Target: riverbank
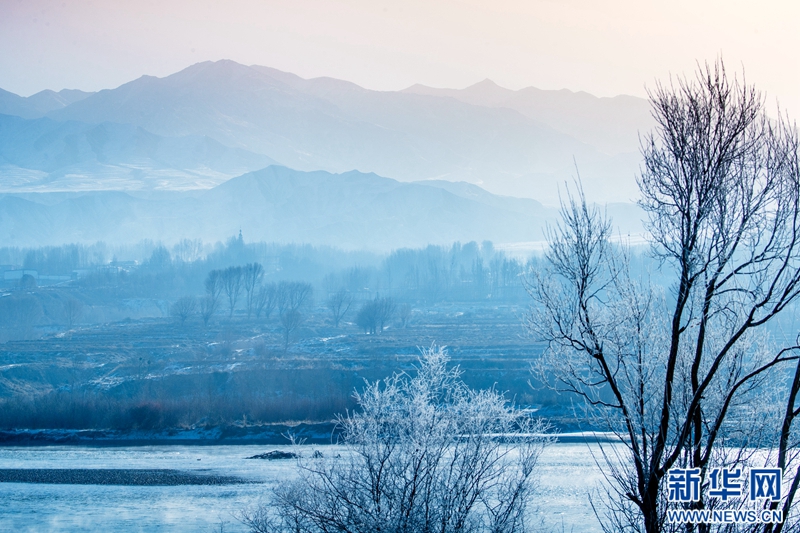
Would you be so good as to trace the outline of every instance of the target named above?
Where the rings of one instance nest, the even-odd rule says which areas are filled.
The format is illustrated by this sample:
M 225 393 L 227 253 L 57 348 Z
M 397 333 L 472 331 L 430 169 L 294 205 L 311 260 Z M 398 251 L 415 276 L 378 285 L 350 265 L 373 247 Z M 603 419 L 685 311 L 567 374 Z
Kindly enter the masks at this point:
M 202 428 L 173 429 L 160 431 L 80 430 L 49 430 L 45 429 L 29 430 L 12 430 L 0 431 L 0 446 L 84 445 L 89 446 L 135 446 L 168 445 L 214 446 L 219 445 L 272 445 L 281 446 L 291 444 L 292 439 L 298 443 L 321 445 L 336 444 L 341 436 L 335 422 L 310 423 L 239 426 L 222 426 Z M 556 443 L 591 443 L 616 442 L 620 440 L 610 433 L 589 431 L 561 431 L 553 434 Z
M 177 428 L 157 431 L 135 430 L 103 430 L 25 429 L 0 431 L 0 445 L 7 446 L 74 445 L 136 446 L 141 445 L 219 445 L 223 444 L 286 445 L 291 443 L 291 439 L 309 444 L 331 444 L 337 442 L 338 436 L 336 422 L 320 422 L 318 423 L 278 424 L 243 426 L 222 426 L 191 428 Z

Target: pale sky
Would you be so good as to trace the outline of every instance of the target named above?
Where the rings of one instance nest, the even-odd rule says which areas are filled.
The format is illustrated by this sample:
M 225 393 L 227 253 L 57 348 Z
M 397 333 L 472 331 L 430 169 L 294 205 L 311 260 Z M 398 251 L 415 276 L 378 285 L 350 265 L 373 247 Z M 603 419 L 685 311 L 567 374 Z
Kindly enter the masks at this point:
M 96 90 L 114 87 L 143 75 L 165 76 L 200 61 L 227 58 L 245 64 L 266 65 L 306 77 L 329 76 L 347 80 L 371 89 L 396 90 L 417 83 L 438 87 L 462 88 L 488 77 L 504 87 L 584 90 L 602 97 L 620 94 L 645 95 L 645 87 L 672 74 L 692 73 L 697 61 L 711 61 L 720 54 L 735 71 L 745 67 L 748 79 L 786 109 L 800 113 L 800 30 L 800 1 L 693 0 L 617 0 L 613 1 L 571 0 L 353 0 L 333 1 L 311 0 L 106 0 L 0 0 L 0 88 L 26 96 L 46 88 Z

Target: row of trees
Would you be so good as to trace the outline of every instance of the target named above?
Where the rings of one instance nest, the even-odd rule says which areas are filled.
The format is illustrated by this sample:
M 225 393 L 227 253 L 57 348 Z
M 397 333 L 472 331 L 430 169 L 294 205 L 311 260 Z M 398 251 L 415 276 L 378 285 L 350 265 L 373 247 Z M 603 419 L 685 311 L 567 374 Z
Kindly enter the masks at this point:
M 229 318 L 233 317 L 234 312 L 244 296 L 244 307 L 247 319 L 263 317 L 267 320 L 276 309 L 284 334 L 284 348 L 288 347 L 290 336 L 301 324 L 303 319 L 301 310 L 312 302 L 313 288 L 309 283 L 284 281 L 273 283 L 263 283 L 264 271 L 260 263 L 249 263 L 243 266 L 233 266 L 218 270 L 210 270 L 205 281 L 205 296 L 198 301 L 194 296 L 186 296 L 178 299 L 171 307 L 170 312 L 183 324 L 198 311 L 206 327 L 212 317 L 224 304 L 227 308 Z
M 443 299 L 466 300 L 493 298 L 498 299 L 522 299 L 525 295 L 521 282 L 523 274 L 530 265 L 495 250 L 491 242 L 487 241 L 480 245 L 474 242 L 464 244 L 455 243 L 451 246 L 438 246 L 432 245 L 419 249 L 401 249 L 393 252 L 381 262 L 380 266 L 370 268 L 352 267 L 327 274 L 322 284 L 332 293 L 341 288 L 353 293 L 368 292 L 390 294 L 408 299 L 436 302 Z
M 201 305 L 201 313 L 205 322 L 216 312 L 224 295 L 224 301 L 227 305 L 228 314 L 231 318 L 243 293 L 246 313 L 248 319 L 254 316 L 259 319 L 263 313 L 266 319 L 276 308 L 280 315 L 298 311 L 305 305 L 310 304 L 313 294 L 313 288 L 309 283 L 283 281 L 276 283 L 263 283 L 264 271 L 260 263 L 250 263 L 243 266 L 234 266 L 219 270 L 210 271 L 205 281 L 206 296 Z
M 239 298 L 235 291 L 244 289 L 248 320 L 252 316 L 269 318 L 273 310 L 277 309 L 280 322 L 287 336 L 298 327 L 302 321 L 301 308 L 309 303 L 313 292 L 310 284 L 299 282 L 284 282 L 265 284 L 255 288 L 252 281 L 256 278 L 261 265 L 254 264 L 241 267 L 232 267 L 219 271 L 211 271 L 206 281 L 207 296 L 199 301 L 193 296 L 180 297 L 170 308 L 171 315 L 177 318 L 182 325 L 198 311 L 206 325 L 224 297 L 231 317 Z M 407 303 L 400 306 L 390 297 L 378 297 L 365 302 L 360 308 L 355 317 L 356 324 L 367 333 L 374 334 L 381 333 L 393 318 L 398 317 L 403 327 L 407 324 L 412 309 Z M 338 328 L 342 320 L 354 303 L 353 296 L 347 291 L 343 289 L 331 295 L 326 302 L 329 309 L 334 327 Z
M 225 271 L 233 265 L 264 265 L 259 276 L 280 280 L 286 272 L 292 272 L 294 277 L 304 279 L 330 293 L 343 289 L 362 298 L 379 293 L 401 299 L 434 302 L 444 299 L 467 300 L 491 298 L 521 300 L 525 294 L 520 281 L 527 263 L 509 257 L 494 248 L 491 242 L 430 246 L 419 249 L 400 249 L 383 258 L 374 254 L 349 252 L 321 247 L 252 243 L 245 244 L 241 236 L 213 246 L 194 240 L 184 240 L 170 247 L 147 240 L 130 246 L 86 245 L 76 244 L 30 249 L 0 248 L 0 264 L 23 265 L 42 274 L 70 275 L 75 270 L 79 271 L 78 287 L 96 300 L 115 298 L 170 298 L 202 290 L 209 270 Z M 238 298 L 247 296 L 243 280 Z M 251 301 L 246 306 L 252 314 L 255 303 Z M 252 301 L 258 296 L 257 292 L 250 295 Z M 229 308 L 229 301 L 219 305 Z

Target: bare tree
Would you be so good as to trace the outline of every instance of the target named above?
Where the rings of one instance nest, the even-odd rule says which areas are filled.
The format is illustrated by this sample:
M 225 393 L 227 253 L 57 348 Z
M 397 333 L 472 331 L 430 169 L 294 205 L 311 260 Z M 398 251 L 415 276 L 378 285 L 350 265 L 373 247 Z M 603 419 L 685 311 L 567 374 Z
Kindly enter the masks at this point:
M 278 310 L 281 315 L 289 311 L 297 311 L 303 306 L 310 303 L 313 293 L 313 289 L 310 284 L 302 282 L 293 282 L 281 281 L 277 287 L 277 304 Z
M 385 328 L 391 321 L 396 311 L 397 306 L 394 300 L 388 297 L 384 297 L 382 298 L 376 298 L 377 310 L 377 319 L 379 330 L 382 333 Z
M 156 270 L 163 270 L 172 265 L 172 257 L 170 253 L 163 245 L 159 244 L 152 252 L 150 257 L 146 263 L 149 268 Z
M 203 305 L 205 309 L 204 316 L 207 312 L 209 318 L 212 316 L 218 307 L 220 298 L 223 288 L 222 271 L 218 270 L 211 270 L 207 276 L 205 283 L 206 298 Z M 203 318 L 207 325 L 208 319 Z
M 380 334 L 394 315 L 396 308 L 396 304 L 392 298 L 384 297 L 378 297 L 365 303 L 359 311 L 356 317 L 356 323 L 368 333 L 375 334 Z
M 795 130 L 783 121 L 770 122 L 765 115 L 762 97 L 752 87 L 728 78 L 721 62 L 699 71 L 695 80 L 683 79 L 668 87 L 659 85 L 650 95 L 657 131 L 643 140 L 644 167 L 638 180 L 655 257 L 667 264 L 661 269 L 674 275 L 674 283 L 664 290 L 631 276 L 625 251 L 609 245 L 610 223 L 580 195 L 562 206 L 561 223 L 551 230 L 544 268 L 529 279 L 528 290 L 537 304 L 528 328 L 549 346 L 538 367 L 543 378 L 550 377 L 556 386 L 585 397 L 588 411 L 623 439 L 628 453 L 606 463 L 610 489 L 604 528 L 609 531 L 643 531 L 655 533 L 679 526 L 666 523 L 666 477 L 671 467 L 699 468 L 702 485 L 713 467 L 747 465 L 747 451 L 767 443 L 769 420 L 753 410 L 760 382 L 794 358 L 792 344 L 773 351 L 765 338 L 764 326 L 787 308 L 800 293 L 800 187 Z M 706 508 L 713 503 L 701 497 L 688 508 Z M 708 531 L 710 526 L 698 523 L 696 531 Z
M 537 462 L 548 439 L 542 436 L 546 427 L 512 406 L 495 390 L 473 391 L 462 382 L 459 368 L 448 368 L 448 357 L 443 348 L 432 347 L 423 352 L 416 375 L 397 374 L 381 382 L 368 384 L 363 392 L 355 394 L 360 409 L 340 418 L 344 450 L 341 455 L 300 459 L 300 478 L 276 490 L 274 503 L 245 514 L 244 521 L 254 531 L 313 533 L 334 532 L 372 533 L 376 531 L 438 533 L 510 533 L 527 531 L 527 506 L 531 498 Z
M 68 328 L 72 329 L 75 324 L 80 320 L 83 312 L 83 303 L 79 300 L 73 297 L 69 297 L 63 301 L 63 309 L 64 317 L 67 323 Z
M 256 313 L 256 317 L 259 318 L 263 312 L 267 320 L 277 305 L 278 295 L 277 285 L 274 283 L 270 283 L 259 287 L 254 300 L 254 309 Z
M 241 293 L 243 278 L 243 271 L 242 267 L 238 267 L 230 266 L 221 272 L 222 287 L 227 297 L 229 309 L 229 317 L 232 317 L 235 308 Z
M 298 329 L 302 322 L 302 316 L 300 312 L 296 310 L 289 309 L 280 314 L 280 320 L 284 335 L 284 349 L 287 351 L 291 335 L 296 329 Z
M 246 300 L 247 318 L 249 319 L 253 311 L 254 311 L 255 301 L 258 295 L 257 289 L 260 284 L 264 274 L 263 267 L 258 263 L 249 263 L 242 268 L 242 282 L 246 295 Z
M 177 318 L 182 326 L 185 324 L 186 320 L 196 312 L 197 306 L 197 300 L 192 296 L 185 296 L 178 299 L 170 308 L 170 312 L 172 316 Z
M 184 239 L 173 246 L 173 255 L 182 262 L 189 263 L 196 261 L 202 256 L 203 244 L 201 239 Z
M 216 304 L 214 300 L 211 296 L 207 295 L 200 299 L 199 306 L 199 311 L 205 327 L 207 327 L 210 320 L 216 310 Z
M 340 322 L 349 310 L 352 304 L 352 297 L 348 291 L 344 289 L 340 289 L 329 297 L 327 301 L 327 307 L 331 312 L 335 329 L 338 328 Z
M 376 334 L 378 325 L 377 320 L 377 306 L 374 300 L 366 301 L 359 310 L 356 316 L 356 324 L 363 329 L 365 333 L 372 334 Z
M 399 306 L 397 313 L 400 323 L 401 327 L 405 329 L 409 322 L 412 312 L 412 306 L 406 303 Z
M 284 333 L 284 349 L 287 349 L 292 332 L 298 328 L 302 321 L 302 315 L 300 311 L 304 306 L 309 304 L 314 290 L 310 284 L 301 282 L 292 282 L 282 281 L 275 287 L 275 299 L 279 314 L 280 320 Z
M 770 505 L 771 509 L 779 509 L 783 512 L 784 522 L 770 527 L 764 526 L 765 533 L 781 533 L 785 531 L 795 532 L 800 530 L 800 521 L 798 521 L 794 505 L 800 483 L 800 440 L 798 436 L 800 429 L 796 426 L 796 421 L 800 414 L 799 398 L 800 394 L 800 359 L 798 359 L 792 379 L 791 378 L 778 438 L 777 455 L 777 467 L 783 470 L 787 478 L 786 482 L 788 487 L 782 501 L 773 501 Z

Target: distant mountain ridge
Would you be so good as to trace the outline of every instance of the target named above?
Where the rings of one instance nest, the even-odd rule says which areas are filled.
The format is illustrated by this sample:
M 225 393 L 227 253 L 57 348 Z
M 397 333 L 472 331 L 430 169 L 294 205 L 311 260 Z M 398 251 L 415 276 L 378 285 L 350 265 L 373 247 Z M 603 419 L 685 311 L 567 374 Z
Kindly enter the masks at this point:
M 637 195 L 634 176 L 638 168 L 637 131 L 647 126 L 646 101 L 631 97 L 604 99 L 567 91 L 542 91 L 531 88 L 513 92 L 486 81 L 461 91 L 432 89 L 417 86 L 401 91 L 373 91 L 333 78 L 307 79 L 266 67 L 240 65 L 230 60 L 197 64 L 164 78 L 145 76 L 114 89 L 88 94 L 54 93 L 40 98 L 59 96 L 67 105 L 51 103 L 46 115 L 51 120 L 99 124 L 127 124 L 164 138 L 202 136 L 229 147 L 265 156 L 290 167 L 308 171 L 320 169 L 340 173 L 355 169 L 407 181 L 434 179 L 470 182 L 498 194 L 534 198 L 550 204 L 557 203 L 559 185 L 571 180 L 579 169 L 588 196 L 597 201 L 629 201 Z
M 226 146 L 208 137 L 195 136 L 169 137 L 158 136 L 134 125 L 110 123 L 90 124 L 73 121 L 57 121 L 47 118 L 29 120 L 0 114 L 0 192 L 94 190 L 114 189 L 118 190 L 155 189 L 191 189 L 212 187 L 226 180 L 231 176 L 276 163 L 269 157 Z
M 624 95 L 607 98 L 599 98 L 585 92 L 573 92 L 568 90 L 548 91 L 530 87 L 514 91 L 499 86 L 487 79 L 464 89 L 438 89 L 416 84 L 402 91 L 408 93 L 453 98 L 463 102 L 475 105 L 513 109 L 528 117 L 589 145 L 596 146 L 610 155 L 637 152 L 639 147 L 639 132 L 646 132 L 656 125 L 651 115 L 649 103 L 645 99 Z
M 77 90 L 64 89 L 58 92 L 50 90 L 45 90 L 28 97 L 22 97 L 4 90 L 0 89 L 0 114 L 12 115 L 30 119 L 35 118 L 40 118 L 51 111 L 62 108 L 81 100 L 94 93 Z
M 324 244 L 349 249 L 366 249 L 385 251 L 407 246 L 488 240 L 499 243 L 541 240 L 543 226 L 554 219 L 556 212 L 533 200 L 496 196 L 467 183 L 435 182 L 408 183 L 354 171 L 335 175 L 324 171 L 302 172 L 278 166 L 239 176 L 204 192 L 165 192 L 141 196 L 119 191 L 100 191 L 81 193 L 0 194 L 0 246 L 36 246 L 76 242 L 134 242 L 147 238 L 170 243 L 185 238 L 201 238 L 206 241 L 224 240 L 242 229 L 248 240 Z

